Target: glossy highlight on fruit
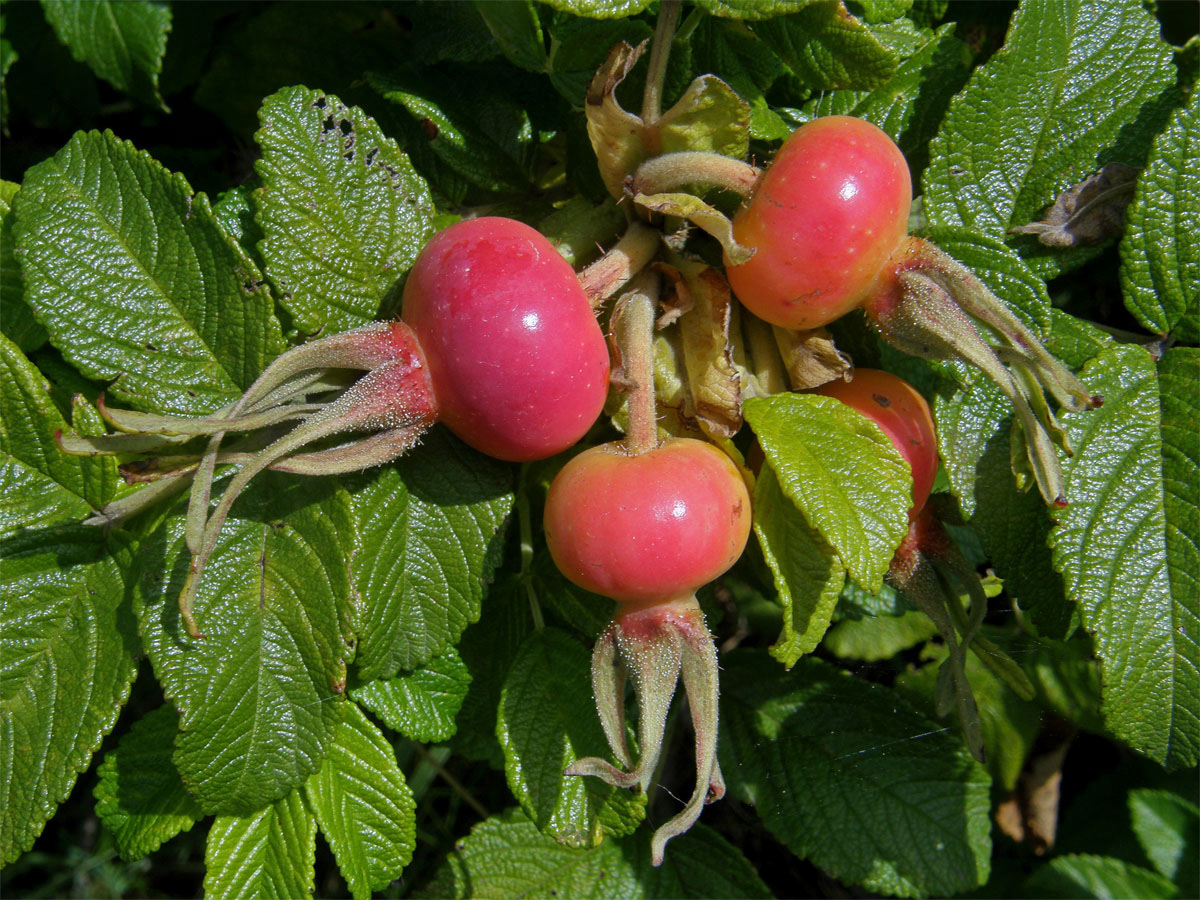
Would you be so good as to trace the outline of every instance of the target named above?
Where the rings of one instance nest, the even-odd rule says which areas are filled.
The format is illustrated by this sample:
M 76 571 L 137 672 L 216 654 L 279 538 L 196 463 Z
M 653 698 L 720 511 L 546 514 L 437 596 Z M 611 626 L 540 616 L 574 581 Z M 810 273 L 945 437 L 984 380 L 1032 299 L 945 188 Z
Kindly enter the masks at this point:
M 852 382 L 836 380 L 818 388 L 812 392 L 836 398 L 875 422 L 909 464 L 912 470 L 914 503 L 909 516 L 914 516 L 925 506 L 939 466 L 937 438 L 932 413 L 924 397 L 908 382 L 886 371 L 856 368 Z
M 546 539 L 557 566 L 574 584 L 634 607 L 681 601 L 734 565 L 744 549 L 751 523 L 750 500 L 744 483 L 734 464 L 716 447 L 694 439 L 675 439 L 639 456 L 628 455 L 619 444 L 607 444 L 587 450 L 567 463 L 552 483 L 544 512 Z
M 757 251 L 743 266 L 726 263 L 728 280 L 740 302 L 765 321 L 791 329 L 813 329 L 835 320 L 864 302 L 886 261 L 906 235 L 912 196 L 911 176 L 903 154 L 887 134 L 867 121 L 845 116 L 828 116 L 804 124 L 785 141 L 748 202 L 733 219 L 733 236 L 739 244 Z
M 462 221 L 439 232 L 420 253 L 404 288 L 402 318 L 414 330 L 428 364 L 442 421 L 466 442 L 489 455 L 512 461 L 527 461 L 551 456 L 575 443 L 598 418 L 607 392 L 609 361 L 606 342 L 573 270 L 541 234 L 521 222 L 496 216 Z

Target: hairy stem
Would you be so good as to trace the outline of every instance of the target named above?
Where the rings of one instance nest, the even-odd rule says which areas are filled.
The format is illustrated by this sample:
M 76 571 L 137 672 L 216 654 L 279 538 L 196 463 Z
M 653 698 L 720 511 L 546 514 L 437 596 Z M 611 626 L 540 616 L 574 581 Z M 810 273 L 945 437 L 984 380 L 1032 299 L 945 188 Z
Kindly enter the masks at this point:
M 650 129 L 661 116 L 662 91 L 674 33 L 680 16 L 681 0 L 662 0 L 659 11 L 651 52 L 643 97 L 641 117 L 645 126 Z
M 751 194 L 761 175 L 760 169 L 740 160 L 707 151 L 682 151 L 653 157 L 640 165 L 629 184 L 632 194 L 651 195 L 676 191 L 691 185 L 711 186 L 731 191 L 745 198 Z
M 614 314 L 614 336 L 621 355 L 623 373 L 630 386 L 628 401 L 629 424 L 625 444 L 630 453 L 638 456 L 658 447 L 657 413 L 655 396 L 653 335 L 659 276 L 650 272 L 648 277 L 639 281 L 638 288 L 622 297 L 619 314 Z
M 658 252 L 660 241 L 660 232 L 640 222 L 634 222 L 614 247 L 578 274 L 579 281 L 594 310 L 646 267 Z

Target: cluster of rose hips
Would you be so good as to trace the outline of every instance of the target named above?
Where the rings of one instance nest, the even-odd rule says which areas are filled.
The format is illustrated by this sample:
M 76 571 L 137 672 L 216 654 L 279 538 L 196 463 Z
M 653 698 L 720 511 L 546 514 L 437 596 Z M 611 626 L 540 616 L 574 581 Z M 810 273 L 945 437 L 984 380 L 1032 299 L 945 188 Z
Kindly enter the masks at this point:
M 654 834 L 653 859 L 660 863 L 666 841 L 693 825 L 704 804 L 725 792 L 716 754 L 718 660 L 694 592 L 739 560 L 752 522 L 746 475 L 723 450 L 703 439 L 658 437 L 652 359 L 655 290 L 638 288 L 639 265 L 593 266 L 582 282 L 546 239 L 519 221 L 490 217 L 464 220 L 439 232 L 422 251 L 406 282 L 401 319 L 311 341 L 280 356 L 236 403 L 210 418 L 195 420 L 104 410 L 122 433 L 105 439 L 64 438 L 67 450 L 157 453 L 200 435 L 208 439 L 203 455 L 167 462 L 158 454 L 154 485 L 102 512 L 97 521 L 116 522 L 149 499 L 191 485 L 186 537 L 193 561 L 179 604 L 188 633 L 199 639 L 204 610 L 192 610 L 195 590 L 230 508 L 251 477 L 266 468 L 311 475 L 361 470 L 403 454 L 438 420 L 483 453 L 514 462 L 546 458 L 575 445 L 598 420 L 612 380 L 629 396 L 625 439 L 586 450 L 567 461 L 550 487 L 543 518 L 549 551 L 567 579 L 618 602 L 618 612 L 594 649 L 593 684 L 603 726 L 619 767 L 601 759 L 582 759 L 567 771 L 645 790 L 659 760 L 667 711 L 681 676 L 696 734 L 697 787 L 685 809 Z M 749 198 L 734 218 L 725 275 L 738 300 L 762 321 L 788 329 L 814 329 L 861 307 L 888 341 L 925 357 L 958 356 L 984 369 L 1014 402 L 1037 482 L 1049 503 L 1063 503 L 1051 430 L 1033 409 L 1044 409 L 1039 384 L 1070 409 L 1097 402 L 970 273 L 926 242 L 907 236 L 911 179 L 899 148 L 877 127 L 849 117 L 827 117 L 802 126 L 781 148 L 769 170 L 744 176 Z M 932 418 L 922 396 L 894 375 L 864 370 L 820 389 L 876 421 L 911 465 L 914 484 L 912 529 L 894 561 L 891 579 L 936 620 L 951 651 L 948 680 L 973 749 L 981 753 L 977 721 L 961 664 L 967 645 L 989 658 L 978 634 L 979 603 L 968 614 L 932 586 L 955 579 L 974 598 L 976 581 L 924 507 L 939 463 Z M 619 334 L 620 378 L 610 378 L 610 350 L 593 308 L 617 290 L 588 288 L 601 270 L 614 285 L 635 280 L 610 320 Z M 253 454 L 222 451 L 227 434 L 297 422 Z M 638 698 L 638 754 L 627 747 L 623 690 L 628 677 Z M 215 467 L 226 462 L 241 466 L 214 508 L 209 501 Z M 1003 349 L 984 343 L 964 309 L 995 332 Z M 705 180 L 690 171 L 670 177 L 689 184 Z M 317 402 L 341 385 L 334 401 Z

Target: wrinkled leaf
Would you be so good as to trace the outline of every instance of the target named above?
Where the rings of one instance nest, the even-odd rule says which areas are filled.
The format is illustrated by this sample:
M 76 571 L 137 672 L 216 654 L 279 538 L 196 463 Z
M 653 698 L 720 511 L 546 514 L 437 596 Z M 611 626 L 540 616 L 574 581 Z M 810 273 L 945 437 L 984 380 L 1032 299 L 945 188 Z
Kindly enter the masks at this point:
M 561 845 L 537 830 L 518 808 L 480 822 L 449 857 L 436 878 L 418 895 L 429 898 L 514 897 L 547 899 L 567 897 L 589 900 L 604 898 L 673 898 L 693 896 L 732 898 L 770 897 L 770 893 L 743 855 L 722 837 L 701 824 L 673 840 L 660 868 L 650 866 L 648 834 L 638 833 L 620 842 L 610 840 L 595 848 L 575 849 Z
M 733 794 L 754 806 L 768 829 L 792 850 L 848 884 L 861 885 L 869 891 L 903 896 L 946 895 L 968 890 L 987 881 L 990 862 L 989 777 L 952 732 L 916 712 L 888 688 L 866 683 L 810 658 L 788 674 L 758 654 L 740 651 L 723 655 L 721 752 Z
M 415 802 L 390 744 L 353 702 L 341 704 L 342 718 L 336 729 L 327 758 L 305 784 L 304 795 L 355 899 L 369 898 L 374 890 L 381 890 L 399 876 L 411 859 L 416 844 Z
M 0 181 L 0 331 L 27 354 L 45 342 L 47 336 L 45 330 L 36 320 L 24 294 L 22 275 L 14 251 L 12 202 L 20 186 L 6 181 Z
M 844 562 L 852 578 L 869 589 L 879 589 L 895 550 L 908 528 L 908 509 L 912 501 L 912 483 L 910 469 L 877 425 L 835 400 L 817 395 L 783 394 L 766 399 L 754 398 L 744 403 L 744 414 L 755 433 L 784 493 Z
M 0 543 L 0 643 L 0 864 L 8 864 L 29 849 L 60 803 L 67 799 L 78 773 L 86 769 L 103 736 L 114 726 L 136 673 L 140 649 L 136 627 L 125 603 L 125 587 L 121 571 L 98 530 L 73 525 L 35 529 Z
M 147 411 L 184 414 L 210 412 L 236 399 L 283 346 L 271 298 L 256 267 L 217 223 L 206 196 L 194 193 L 184 179 L 109 133 L 78 133 L 55 156 L 30 169 L 14 201 L 16 243 L 28 299 L 62 355 L 89 378 L 109 382 L 109 396 Z
M 1076 0 L 1030 0 L 1021 4 L 1014 15 L 1004 47 L 973 73 L 965 89 L 954 99 L 930 148 L 930 163 L 924 174 L 924 211 L 933 225 L 963 225 L 1001 240 L 1010 227 L 1030 222 L 1063 191 L 1112 160 L 1137 165 L 1170 105 L 1170 93 L 1176 77 L 1169 46 L 1161 39 L 1158 21 L 1136 0 L 1097 4 Z M 1034 244 L 1028 255 L 1040 275 L 1056 274 L 1085 259 L 1086 249 L 1069 255 Z
M 95 788 L 96 814 L 112 834 L 123 859 L 132 860 L 144 857 L 179 833 L 189 830 L 203 815 L 200 806 L 187 791 L 171 758 L 174 742 L 179 730 L 179 717 L 172 707 L 165 705 L 153 710 L 134 723 L 115 748 L 107 753 L 98 771 L 99 780 Z
M 312 895 L 315 887 L 315 847 L 316 821 L 306 806 L 299 791 L 293 791 L 282 799 L 242 817 L 218 816 L 210 827 L 205 853 L 205 896 L 228 898 L 268 898 L 272 900 L 291 900 Z
M 395 678 L 373 681 L 351 691 L 350 696 L 394 730 L 413 740 L 429 743 L 447 740 L 455 734 L 455 718 L 464 701 L 471 683 L 471 675 L 455 650 L 451 649 L 419 668 L 401 673 Z
M 613 787 L 594 777 L 565 776 L 562 771 L 578 759 L 589 756 L 609 758 L 610 752 L 591 697 L 590 656 L 584 645 L 555 629 L 545 628 L 527 638 L 513 662 L 501 692 L 496 731 L 503 753 L 510 788 L 541 832 L 572 848 L 596 847 L 606 835 L 617 836 L 631 833 L 645 815 L 646 795 Z
M 172 21 L 172 11 L 169 4 L 144 0 L 40 0 L 46 19 L 58 37 L 70 50 L 75 59 L 88 65 L 97 76 L 103 78 L 119 90 L 132 95 L 152 106 L 168 111 L 159 90 L 159 80 Z
M 773 574 L 783 612 L 783 629 L 777 641 L 770 649 L 772 655 L 790 669 L 803 655 L 815 650 L 825 633 L 845 580 L 845 568 L 838 556 L 804 518 L 800 512 L 783 494 L 771 469 L 764 467 L 757 480 L 754 499 L 754 528 L 768 566 Z
M 300 87 L 282 89 L 265 100 L 260 112 L 261 128 L 255 136 L 263 154 L 255 169 L 263 185 L 254 194 L 255 215 L 265 237 L 261 250 L 267 262 L 267 272 L 300 329 L 308 334 L 342 332 L 375 319 L 382 301 L 405 274 L 432 233 L 433 204 L 427 186 L 400 150 L 361 109 L 345 106 L 337 97 Z
M 1195 225 L 1200 216 L 1200 203 L 1194 186 L 1200 182 L 1200 100 L 1194 92 L 1188 106 L 1178 111 L 1169 128 L 1156 140 L 1148 166 L 1139 179 L 1127 220 L 1128 232 L 1120 247 L 1122 263 L 1121 280 L 1127 307 L 1147 329 L 1164 334 L 1174 329 L 1181 340 L 1192 342 L 1200 341 L 1200 256 Z
M 1175 520 L 1175 511 L 1187 503 L 1182 497 L 1168 507 L 1164 482 L 1163 414 L 1154 364 L 1141 348 L 1126 345 L 1103 352 L 1084 372 L 1085 385 L 1106 397 L 1103 408 L 1062 416 L 1076 455 L 1063 465 L 1069 507 L 1057 513 L 1051 544 L 1056 566 L 1062 572 L 1068 595 L 1076 601 L 1084 627 L 1093 635 L 1102 669 L 1104 716 L 1113 733 L 1169 768 L 1195 765 L 1200 756 L 1200 644 L 1200 594 L 1172 590 L 1175 584 L 1196 584 L 1195 555 L 1168 538 L 1168 529 L 1184 524 Z M 1174 402 L 1175 418 L 1182 413 L 1194 427 L 1200 386 L 1193 382 L 1188 397 Z M 1195 503 L 1195 487 L 1188 487 L 1185 494 Z

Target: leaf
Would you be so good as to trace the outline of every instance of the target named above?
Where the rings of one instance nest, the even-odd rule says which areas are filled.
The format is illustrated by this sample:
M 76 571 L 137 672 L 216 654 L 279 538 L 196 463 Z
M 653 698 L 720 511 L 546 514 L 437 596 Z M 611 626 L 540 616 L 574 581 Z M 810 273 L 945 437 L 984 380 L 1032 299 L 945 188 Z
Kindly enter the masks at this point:
M 256 218 L 265 236 L 261 250 L 267 262 L 267 272 L 300 329 L 310 334 L 342 332 L 375 319 L 381 302 L 407 272 L 432 234 L 433 205 L 428 187 L 401 150 L 362 109 L 346 106 L 337 97 L 302 87 L 283 88 L 265 100 L 260 111 L 261 128 L 255 136 L 263 155 L 254 168 L 263 185 L 254 195 Z
M 733 793 L 754 806 L 768 829 L 794 853 L 813 862 L 839 880 L 873 892 L 905 896 L 948 895 L 969 890 L 987 881 L 991 851 L 988 792 L 990 780 L 956 736 L 918 713 L 886 687 L 864 683 L 810 657 L 786 674 L 759 653 L 737 651 L 723 655 L 722 756 Z
M 1053 523 L 1038 492 L 1020 493 L 1012 472 L 1010 444 L 1013 412 L 1010 404 L 996 386 L 980 376 L 966 390 L 937 396 L 934 407 L 942 459 L 951 487 L 998 576 L 1004 580 L 1006 593 L 1030 614 L 1043 636 L 1064 637 L 1073 614 L 1060 573 L 1056 569 L 1047 543 Z
M 706 232 L 718 241 L 727 256 L 738 265 L 748 261 L 755 251 L 738 243 L 733 236 L 732 222 L 725 214 L 691 194 L 679 192 L 648 194 L 637 193 L 634 197 L 634 203 L 652 212 L 686 219 Z
M 298 786 L 321 765 L 340 717 L 338 706 L 349 660 L 351 523 L 348 497 L 333 486 L 264 472 L 235 504 L 199 586 L 193 609 L 204 638 L 192 641 L 182 627 L 177 601 L 191 558 L 184 544 L 184 510 L 178 507 L 164 524 L 147 537 L 138 556 L 135 589 L 144 639 L 159 682 L 180 713 L 180 730 L 173 759 L 183 779 L 206 813 L 252 815 Z
M 1059 195 L 1040 221 L 1012 227 L 1009 232 L 1036 235 L 1041 243 L 1049 247 L 1068 248 L 1073 246 L 1098 244 L 1123 233 L 1125 210 L 1133 196 L 1139 169 L 1119 163 L 1110 163 Z
M 765 19 L 797 12 L 825 0 L 698 0 L 697 5 L 713 16 L 744 20 L 752 20 Z
M 1120 246 L 1122 287 L 1127 307 L 1148 330 L 1161 334 L 1175 330 L 1182 341 L 1200 342 L 1200 257 L 1193 226 L 1200 214 L 1200 204 L 1192 187 L 1200 180 L 1200 101 L 1194 92 L 1188 105 L 1177 112 L 1167 130 L 1156 139 L 1148 166 L 1138 180 L 1134 197 L 1126 217 L 1127 233 Z
M 697 77 L 675 104 L 662 114 L 655 126 L 661 152 L 698 151 L 711 152 L 743 160 L 749 150 L 749 126 L 750 106 L 728 84 L 711 74 Z
M 135 625 L 125 603 L 125 587 L 120 569 L 98 530 L 72 525 L 35 529 L 0 542 L 0 649 L 0 866 L 13 861 L 31 846 L 60 803 L 66 800 L 79 772 L 85 771 L 102 738 L 114 725 L 135 677 L 140 649 Z
M 477 77 L 469 91 L 456 79 L 436 78 L 433 72 L 398 71 L 368 74 L 369 83 L 385 99 L 402 107 L 418 126 L 422 138 L 434 155 L 458 175 L 477 187 L 490 192 L 528 192 L 533 181 L 537 139 L 527 110 L 499 85 L 493 82 L 501 76 L 496 71 L 484 69 L 491 77 Z
M 940 130 L 930 146 L 930 163 L 924 174 L 924 210 L 932 225 L 961 225 L 1002 240 L 1011 226 L 1030 222 L 1064 190 L 1112 160 L 1138 165 L 1158 118 L 1169 108 L 1175 76 L 1170 47 L 1160 38 L 1158 21 L 1136 0 L 1099 4 L 1076 0 L 1026 0 L 1014 15 L 1004 47 L 973 73 L 966 87 L 951 103 Z M 1066 270 L 1072 257 L 1034 243 L 1025 254 L 1042 276 Z
M 1165 509 L 1167 529 L 1166 542 L 1172 594 L 1183 598 L 1200 596 L 1200 482 L 1196 479 L 1200 468 L 1200 378 L 1200 351 L 1194 348 L 1177 347 L 1169 350 L 1158 364 L 1159 388 L 1162 406 L 1163 476 Z
M 355 588 L 358 643 L 355 663 L 360 679 L 390 678 L 400 669 L 415 669 L 455 645 L 466 626 L 479 618 L 482 599 L 501 556 L 506 519 L 512 507 L 511 467 L 475 452 L 443 429 L 434 429 L 419 448 L 374 475 L 351 485 L 350 508 L 355 547 L 351 568 Z
M 1167 900 L 1176 896 L 1175 887 L 1159 874 L 1116 858 L 1077 854 L 1058 857 L 1045 864 L 1032 875 L 1024 885 L 1028 895 L 1055 900 L 1059 898 L 1116 898 L 1135 897 L 1141 900 Z
M 86 63 L 96 75 L 120 90 L 164 111 L 169 111 L 161 96 L 158 83 L 172 22 L 172 11 L 168 4 L 143 0 L 40 0 L 46 19 L 76 60 Z
M 45 330 L 35 319 L 31 308 L 25 299 L 21 273 L 14 251 L 12 202 L 20 186 L 8 181 L 0 181 L 0 332 L 9 338 L 22 352 L 29 353 L 41 346 L 47 338 Z
M 770 648 L 771 655 L 790 668 L 804 655 L 816 649 L 825 633 L 845 580 L 844 565 L 832 549 L 808 523 L 798 509 L 781 492 L 776 477 L 770 468 L 764 467 L 757 480 L 754 499 L 754 528 L 766 562 L 772 573 L 783 610 L 783 629 L 775 644 Z
M 455 718 L 468 692 L 472 676 L 455 650 L 451 648 L 423 666 L 390 679 L 373 681 L 351 691 L 350 697 L 381 719 L 387 726 L 413 740 L 426 743 L 450 740 L 456 731 Z
M 512 664 L 501 692 L 496 731 L 503 752 L 509 785 L 524 810 L 542 832 L 569 847 L 585 848 L 599 845 L 606 835 L 618 836 L 631 833 L 645 815 L 646 795 L 612 787 L 593 777 L 565 776 L 562 771 L 583 756 L 609 757 L 608 745 L 595 710 L 591 690 L 589 654 L 580 643 L 557 629 L 544 628 L 526 639 Z
M 824 637 L 823 644 L 832 654 L 840 658 L 875 662 L 887 660 L 899 653 L 930 639 L 937 634 L 937 628 L 927 616 L 917 611 L 910 611 L 898 616 L 884 616 L 842 620 L 831 627 Z
M 970 55 L 968 48 L 954 33 L 955 25 L 948 24 L 924 36 L 919 48 L 899 63 L 893 76 L 877 90 L 839 90 L 820 93 L 801 108 L 802 118 L 797 118 L 792 110 L 780 111 L 797 125 L 816 117 L 830 115 L 848 115 L 868 120 L 877 125 L 896 141 L 908 159 L 914 173 L 920 171 L 928 157 L 928 142 L 933 135 L 952 97 L 961 89 L 967 78 Z
M 210 828 L 206 847 L 204 888 L 205 896 L 227 898 L 275 898 L 286 900 L 311 896 L 315 887 L 315 846 L 316 824 L 299 791 L 293 791 L 280 800 L 244 817 L 218 816 Z
M 89 378 L 111 382 L 108 394 L 148 412 L 209 413 L 234 400 L 284 346 L 270 297 L 255 266 L 220 228 L 204 195 L 194 193 L 181 175 L 173 175 L 144 153 L 104 132 L 77 133 L 55 156 L 30 169 L 14 201 L 15 235 L 28 299 L 62 355 Z
M 1128 798 L 1132 827 L 1143 850 L 1158 872 L 1178 885 L 1180 897 L 1197 896 L 1197 874 L 1194 855 L 1200 839 L 1200 810 L 1194 802 L 1164 790 L 1138 789 L 1130 792 Z
M 529 0 L 475 0 L 474 6 L 507 59 L 516 65 L 533 72 L 545 72 L 549 66 L 549 62 L 541 26 L 533 3 Z
M 496 720 L 502 688 L 511 666 L 525 639 L 533 630 L 528 596 L 516 573 L 504 573 L 488 593 L 479 622 L 466 629 L 458 649 L 471 675 L 471 684 L 456 721 L 457 727 L 453 740 L 455 750 L 469 759 L 483 761 L 498 770 L 504 768 L 504 758 L 496 736 Z
M 1169 544 L 1160 402 L 1160 388 L 1151 358 L 1137 346 L 1125 345 L 1104 351 L 1083 373 L 1085 385 L 1106 397 L 1103 408 L 1061 417 L 1076 455 L 1063 466 L 1069 507 L 1058 512 L 1058 523 L 1050 538 L 1056 567 L 1062 572 L 1068 594 L 1077 604 L 1083 625 L 1093 636 L 1102 667 L 1104 716 L 1114 734 L 1158 762 L 1172 768 L 1195 765 L 1200 757 L 1200 722 L 1196 703 L 1200 693 L 1200 594 L 1173 591 L 1180 578 L 1196 583 L 1195 555 L 1189 558 L 1182 544 Z M 1185 413 L 1194 428 L 1198 398 L 1194 380 L 1187 395 L 1167 408 L 1176 415 Z M 1182 497 L 1170 507 L 1176 513 L 1186 502 Z M 1195 487 L 1184 488 L 1195 504 Z
M 616 45 L 624 41 L 634 48 L 653 35 L 653 29 L 640 19 L 620 18 L 601 21 L 585 18 L 562 17 L 549 25 L 550 43 L 550 80 L 555 89 L 576 109 L 584 105 L 589 84 Z
M 1038 702 L 1078 728 L 1097 734 L 1107 735 L 1101 713 L 1101 689 L 1100 666 L 1094 657 L 1090 640 L 1082 636 L 1065 642 L 1042 640 L 1039 644 L 1023 650 L 1021 656 L 1022 665 L 1034 686 Z
M 339 869 L 355 899 L 370 898 L 373 890 L 382 890 L 403 871 L 412 858 L 416 840 L 415 802 L 390 744 L 354 703 L 341 704 L 342 715 L 326 760 L 305 785 L 305 797 L 337 861 Z
M 805 87 L 813 91 L 836 89 L 872 89 L 882 86 L 895 74 L 899 61 L 899 55 L 879 42 L 860 21 L 848 12 L 842 0 L 821 0 L 808 4 L 795 14 L 753 23 L 750 28 L 789 68 Z
M 908 509 L 912 501 L 911 472 L 890 441 L 874 423 L 835 400 L 817 395 L 781 394 L 766 399 L 752 398 L 744 404 L 745 419 L 753 428 L 784 495 L 795 504 L 815 530 L 831 545 L 854 579 L 869 590 L 879 590 L 896 548 L 908 529 Z
M 596 19 L 614 19 L 632 16 L 643 11 L 651 4 L 652 0 L 538 0 L 542 3 L 556 10 L 578 16 Z
M 136 722 L 115 747 L 106 754 L 97 772 L 99 779 L 94 789 L 97 815 L 114 837 L 121 857 L 127 860 L 141 859 L 178 834 L 188 830 L 204 815 L 200 806 L 187 791 L 171 759 L 174 741 L 179 729 L 179 716 L 171 706 L 165 705 L 152 710 Z
M 620 842 L 610 840 L 592 849 L 574 849 L 562 845 L 543 834 L 516 808 L 478 823 L 449 856 L 435 880 L 418 895 L 430 898 L 510 897 L 539 898 L 571 897 L 579 900 L 699 897 L 746 898 L 772 896 L 749 862 L 724 838 L 701 824 L 673 840 L 660 868 L 650 866 L 648 837 L 641 833 Z
M 49 386 L 41 374 L 6 337 L 0 335 L 0 501 L 0 538 L 69 521 L 79 521 L 108 502 L 116 488 L 117 473 L 113 459 L 76 457 L 63 454 L 54 443 L 55 432 L 67 430 L 68 425 L 52 402 Z
M 1007 793 L 1015 788 L 1038 736 L 1041 723 L 1041 709 L 1019 697 L 972 653 L 968 653 L 966 663 L 966 669 L 969 685 L 977 705 L 986 752 L 986 765 L 996 784 Z M 896 679 L 896 689 L 929 715 L 936 715 L 939 669 L 949 654 L 943 646 L 927 647 L 921 655 L 926 664 L 919 669 L 902 672 Z M 990 639 L 997 636 L 989 630 L 984 635 Z M 931 629 L 926 638 L 936 634 L 936 629 Z

